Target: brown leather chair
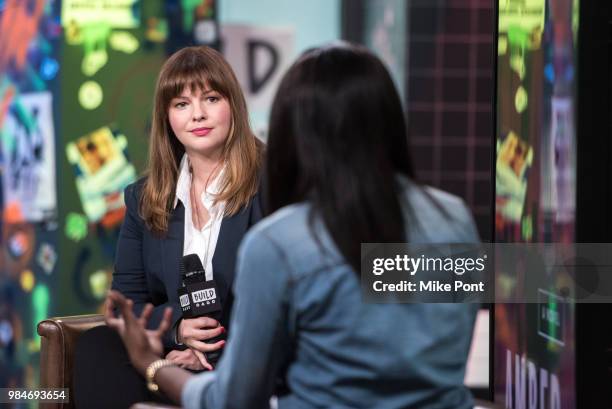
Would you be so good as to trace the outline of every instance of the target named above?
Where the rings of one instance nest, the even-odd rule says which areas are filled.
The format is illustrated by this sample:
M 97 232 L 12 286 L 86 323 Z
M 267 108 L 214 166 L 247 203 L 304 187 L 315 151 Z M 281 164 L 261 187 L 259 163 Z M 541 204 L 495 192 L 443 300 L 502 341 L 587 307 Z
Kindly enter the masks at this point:
M 91 328 L 101 325 L 105 325 L 103 316 L 98 314 L 51 318 L 42 321 L 38 324 L 37 331 L 41 338 L 40 371 L 40 388 L 69 388 L 69 403 L 48 403 L 39 405 L 41 409 L 75 409 L 72 397 L 73 361 L 76 342 L 81 333 Z M 174 406 L 168 406 L 152 403 L 139 403 L 131 406 L 135 409 L 178 409 Z
M 40 369 L 40 388 L 69 388 L 69 403 L 53 403 L 41 404 L 40 408 L 49 409 L 74 409 L 71 390 L 72 386 L 74 350 L 79 335 L 88 329 L 104 324 L 104 319 L 102 315 L 80 315 L 82 316 L 60 317 L 47 319 L 42 321 L 38 324 L 37 331 L 41 338 Z

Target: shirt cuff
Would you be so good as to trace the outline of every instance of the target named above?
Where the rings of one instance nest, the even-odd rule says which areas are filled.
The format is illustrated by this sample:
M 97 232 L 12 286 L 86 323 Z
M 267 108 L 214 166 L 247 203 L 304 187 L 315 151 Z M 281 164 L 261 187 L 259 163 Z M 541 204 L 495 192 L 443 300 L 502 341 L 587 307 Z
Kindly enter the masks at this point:
M 203 394 L 205 390 L 215 382 L 216 378 L 215 372 L 204 372 L 193 376 L 186 382 L 181 393 L 181 402 L 184 409 L 201 409 L 203 407 Z

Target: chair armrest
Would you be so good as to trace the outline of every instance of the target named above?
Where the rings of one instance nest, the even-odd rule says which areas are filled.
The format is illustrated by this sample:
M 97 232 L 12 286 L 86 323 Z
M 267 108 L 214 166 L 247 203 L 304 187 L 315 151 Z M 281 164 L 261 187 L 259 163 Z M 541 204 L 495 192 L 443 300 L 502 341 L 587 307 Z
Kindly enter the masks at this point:
M 171 406 L 157 403 L 147 402 L 140 402 L 142 403 L 137 403 L 131 406 L 130 409 L 180 409 L 180 407 L 176 406 Z
M 499 404 L 494 403 L 490 401 L 475 399 L 474 401 L 475 405 L 474 408 L 477 409 L 479 408 L 484 409 L 503 409 L 503 406 Z
M 40 388 L 72 388 L 73 362 L 75 345 L 80 334 L 87 330 L 100 325 L 104 325 L 104 319 L 102 315 L 85 315 L 66 317 L 59 317 L 47 319 L 40 322 L 37 327 L 37 331 L 41 338 L 40 369 Z M 64 404 L 52 404 L 44 407 L 50 408 L 65 409 L 74 408 L 72 393 L 69 394 L 70 403 Z

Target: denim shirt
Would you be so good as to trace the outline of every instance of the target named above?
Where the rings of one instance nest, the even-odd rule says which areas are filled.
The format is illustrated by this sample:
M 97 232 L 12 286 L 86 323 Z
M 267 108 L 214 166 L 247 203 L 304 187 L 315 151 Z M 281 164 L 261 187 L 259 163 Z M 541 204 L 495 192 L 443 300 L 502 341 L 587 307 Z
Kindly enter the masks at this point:
M 244 239 L 239 254 L 235 288 L 236 302 L 232 315 L 232 328 L 223 357 L 215 371 L 196 375 L 187 382 L 182 393 L 182 405 L 187 408 L 230 408 L 251 409 L 268 407 L 277 376 L 284 376 L 291 393 L 278 398 L 278 408 L 473 408 L 472 397 L 463 382 L 477 306 L 472 304 L 367 304 L 362 302 L 359 277 L 340 255 L 321 222 L 315 221 L 314 228 L 320 243 L 314 238 L 309 225 L 309 203 L 300 203 L 283 208 L 254 226 Z M 419 187 L 403 179 L 405 194 L 409 241 L 417 243 L 478 242 L 478 236 L 470 212 L 460 199 L 435 189 Z

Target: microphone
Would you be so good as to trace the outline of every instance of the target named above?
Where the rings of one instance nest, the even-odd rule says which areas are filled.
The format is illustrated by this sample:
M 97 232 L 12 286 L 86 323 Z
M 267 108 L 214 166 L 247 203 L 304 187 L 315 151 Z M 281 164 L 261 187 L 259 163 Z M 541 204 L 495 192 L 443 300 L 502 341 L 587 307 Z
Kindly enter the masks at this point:
M 197 254 L 189 254 L 182 257 L 180 264 L 180 272 L 182 285 L 178 290 L 178 294 L 183 318 L 194 318 L 204 316 L 212 318 L 219 321 L 221 314 L 222 306 L 214 280 L 206 281 L 205 270 Z M 204 353 L 209 363 L 215 364 L 221 356 L 221 350 Z M 218 336 L 204 341 L 211 344 L 219 341 L 225 339 L 225 333 Z

